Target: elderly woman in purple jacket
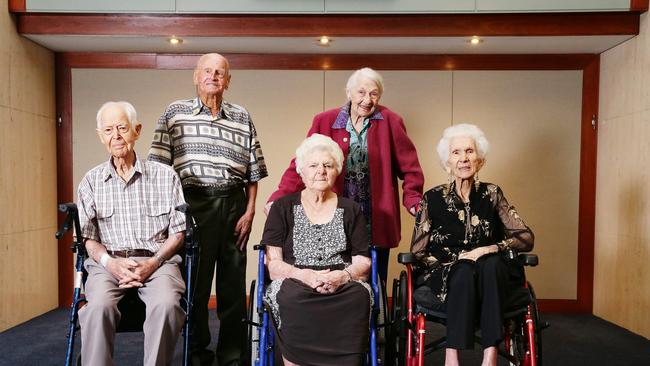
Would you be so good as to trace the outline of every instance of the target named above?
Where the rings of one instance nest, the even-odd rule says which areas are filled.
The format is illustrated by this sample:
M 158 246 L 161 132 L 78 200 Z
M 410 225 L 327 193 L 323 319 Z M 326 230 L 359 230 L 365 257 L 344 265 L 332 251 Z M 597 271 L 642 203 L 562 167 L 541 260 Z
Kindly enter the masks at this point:
M 317 133 L 331 137 L 341 148 L 344 154 L 344 167 L 336 182 L 334 190 L 337 194 L 351 199 L 360 204 L 367 223 L 370 241 L 378 248 L 378 271 L 381 278 L 386 282 L 389 253 L 389 249 L 398 246 L 401 234 L 398 188 L 398 179 L 403 180 L 403 204 L 410 213 L 414 215 L 418 204 L 422 196 L 424 178 L 415 147 L 408 136 L 402 119 L 398 114 L 379 104 L 383 91 L 383 81 L 380 74 L 369 68 L 362 68 L 351 75 L 346 85 L 347 103 L 341 107 L 326 111 L 315 116 L 307 136 Z M 290 193 L 301 191 L 304 185 L 295 168 L 295 161 L 292 160 L 281 180 L 277 191 L 272 194 L 268 201 L 265 212 L 275 200 Z

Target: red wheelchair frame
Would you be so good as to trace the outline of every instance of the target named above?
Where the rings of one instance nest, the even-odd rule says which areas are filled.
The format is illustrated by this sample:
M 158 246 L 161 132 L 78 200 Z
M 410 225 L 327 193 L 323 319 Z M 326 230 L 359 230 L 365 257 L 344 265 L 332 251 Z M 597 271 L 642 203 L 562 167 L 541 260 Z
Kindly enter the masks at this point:
M 393 283 L 393 309 L 392 313 L 393 327 L 391 334 L 391 344 L 395 347 L 392 351 L 392 360 L 396 366 L 424 366 L 424 355 L 434 351 L 445 348 L 446 340 L 445 336 L 426 345 L 425 340 L 427 320 L 443 324 L 447 321 L 445 311 L 433 311 L 417 305 L 413 301 L 414 265 L 418 262 L 412 253 L 400 253 L 397 260 L 406 266 L 406 271 L 401 272 L 399 280 L 395 279 Z M 542 366 L 541 331 L 550 325 L 540 322 L 535 294 L 531 284 L 525 278 L 522 288 L 516 290 L 521 299 L 525 299 L 525 303 L 521 302 L 516 306 L 507 308 L 504 314 L 504 338 L 503 345 L 498 348 L 499 355 L 507 359 L 510 365 L 523 366 Z M 516 254 L 511 251 L 507 253 L 508 260 L 517 261 L 522 266 L 536 266 L 539 258 L 533 254 Z M 475 336 L 476 341 L 480 341 L 479 337 Z

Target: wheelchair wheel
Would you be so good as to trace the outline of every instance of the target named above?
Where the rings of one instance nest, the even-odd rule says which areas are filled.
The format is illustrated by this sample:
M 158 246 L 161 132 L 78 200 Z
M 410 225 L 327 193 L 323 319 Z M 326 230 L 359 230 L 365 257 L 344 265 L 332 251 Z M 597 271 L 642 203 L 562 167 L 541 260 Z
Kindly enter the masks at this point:
M 405 271 L 401 271 L 399 280 L 394 280 L 392 293 L 393 299 L 392 320 L 392 324 L 390 346 L 390 361 L 387 363 L 398 366 L 406 366 L 407 353 L 406 348 L 408 332 L 407 333 L 408 325 L 407 313 L 408 311 L 408 279 Z
M 247 315 L 249 322 L 247 329 L 248 329 L 248 353 L 251 366 L 255 366 L 257 360 L 259 356 L 259 346 L 260 348 L 258 327 L 253 324 L 260 324 L 259 314 L 256 307 L 257 301 L 256 280 L 253 280 L 249 292 L 249 301 Z

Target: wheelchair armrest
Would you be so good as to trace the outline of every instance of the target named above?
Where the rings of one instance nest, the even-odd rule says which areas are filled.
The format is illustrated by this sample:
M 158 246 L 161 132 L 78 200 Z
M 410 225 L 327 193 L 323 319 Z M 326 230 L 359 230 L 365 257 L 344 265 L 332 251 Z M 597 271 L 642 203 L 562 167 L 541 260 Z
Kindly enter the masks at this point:
M 535 254 L 531 254 L 523 253 L 518 255 L 518 260 L 525 266 L 529 266 L 533 267 L 538 265 L 539 261 L 538 256 Z
M 256 244 L 258 245 L 254 245 L 253 248 L 255 250 L 264 250 L 266 246 L 267 245 L 261 244 Z
M 413 264 L 417 262 L 417 260 L 414 254 L 410 252 L 406 253 L 399 253 L 398 256 L 398 262 L 402 264 Z

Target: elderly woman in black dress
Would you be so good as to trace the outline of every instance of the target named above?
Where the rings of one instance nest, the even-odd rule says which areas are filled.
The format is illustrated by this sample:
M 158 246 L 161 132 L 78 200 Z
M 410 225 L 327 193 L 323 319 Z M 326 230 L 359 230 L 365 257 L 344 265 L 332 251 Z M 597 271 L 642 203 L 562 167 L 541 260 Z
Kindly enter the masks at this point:
M 370 288 L 364 281 L 368 275 L 371 263 L 368 257 L 368 238 L 365 219 L 359 205 L 349 199 L 337 196 L 332 190 L 343 164 L 343 152 L 331 138 L 318 134 L 313 134 L 303 142 L 296 151 L 296 168 L 306 186 L 302 191 L 282 197 L 273 204 L 266 221 L 262 242 L 267 245 L 268 269 L 272 282 L 267 288 L 265 299 L 272 311 L 281 351 L 286 365 L 360 365 L 368 345 L 369 314 L 371 303 Z
M 447 317 L 447 344 L 445 366 L 459 365 L 458 349 L 473 349 L 475 325 L 479 325 L 481 332 L 481 341 L 484 349 L 482 366 L 496 365 L 498 345 L 503 337 L 502 309 L 506 298 L 508 279 L 508 268 L 502 256 L 497 254 L 509 248 L 528 252 L 533 247 L 534 235 L 505 197 L 498 185 L 478 181 L 478 172 L 484 164 L 489 145 L 483 133 L 478 127 L 468 124 L 458 124 L 445 129 L 437 148 L 441 163 L 449 175 L 449 183 L 440 185 L 426 192 L 418 209 L 411 249 L 424 264 L 424 275 L 420 277 L 428 286 L 420 286 L 414 293 L 415 300 L 425 299 L 446 307 Z

